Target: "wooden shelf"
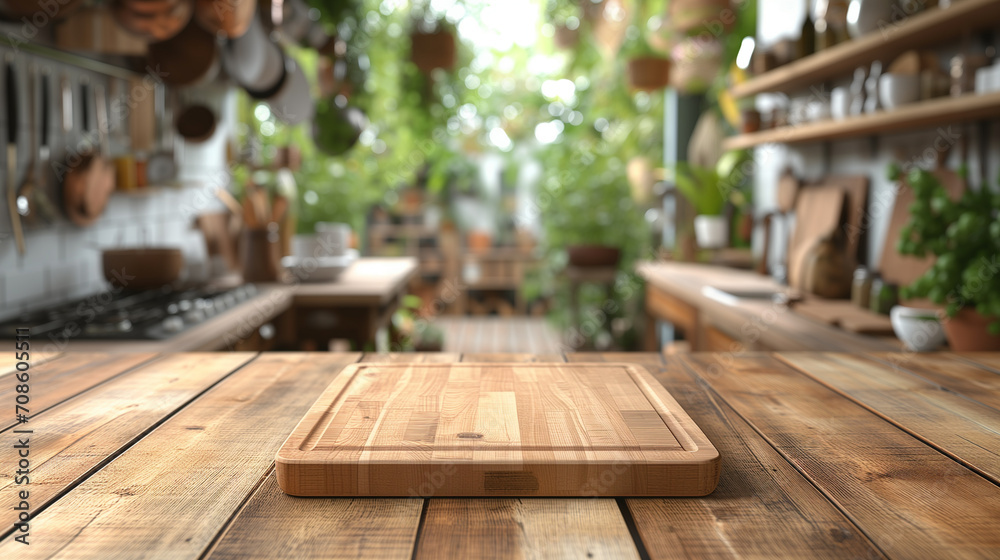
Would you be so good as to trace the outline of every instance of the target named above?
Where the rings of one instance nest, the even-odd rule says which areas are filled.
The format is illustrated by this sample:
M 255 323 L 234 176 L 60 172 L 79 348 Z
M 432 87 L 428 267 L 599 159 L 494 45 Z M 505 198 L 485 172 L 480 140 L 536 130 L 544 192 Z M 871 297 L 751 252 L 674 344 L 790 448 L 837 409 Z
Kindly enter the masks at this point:
M 1000 91 L 987 94 L 971 94 L 959 97 L 946 97 L 910 104 L 895 110 L 857 116 L 838 121 L 827 120 L 729 137 L 724 142 L 725 150 L 737 150 L 770 143 L 798 143 L 875 135 L 898 131 L 932 128 L 936 126 L 1000 117 Z
M 730 93 L 735 97 L 744 97 L 771 91 L 788 92 L 818 84 L 836 77 L 849 75 L 859 66 L 866 66 L 877 59 L 887 63 L 893 58 L 910 49 L 927 48 L 954 40 L 966 33 L 988 29 L 1000 23 L 1000 4 L 995 0 L 962 0 L 945 9 L 935 8 L 916 15 L 897 24 L 889 24 L 883 29 L 838 45 L 780 67 L 733 87 Z

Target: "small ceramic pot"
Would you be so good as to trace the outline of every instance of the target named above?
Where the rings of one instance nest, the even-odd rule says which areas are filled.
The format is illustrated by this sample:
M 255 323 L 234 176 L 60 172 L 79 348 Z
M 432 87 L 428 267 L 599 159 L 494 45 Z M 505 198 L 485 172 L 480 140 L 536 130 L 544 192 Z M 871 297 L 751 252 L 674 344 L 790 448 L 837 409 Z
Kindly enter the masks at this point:
M 918 101 L 920 96 L 920 79 L 918 75 L 886 74 L 879 77 L 878 94 L 882 107 L 886 110 L 893 110 L 903 105 Z
M 694 227 L 698 246 L 703 249 L 715 249 L 725 247 L 727 243 L 728 229 L 728 224 L 726 218 L 722 216 L 699 215 L 694 218 Z
M 935 350 L 945 342 L 945 334 L 937 314 L 934 310 L 901 306 L 894 306 L 889 313 L 894 333 L 904 344 L 908 349 L 919 352 L 926 352 Z

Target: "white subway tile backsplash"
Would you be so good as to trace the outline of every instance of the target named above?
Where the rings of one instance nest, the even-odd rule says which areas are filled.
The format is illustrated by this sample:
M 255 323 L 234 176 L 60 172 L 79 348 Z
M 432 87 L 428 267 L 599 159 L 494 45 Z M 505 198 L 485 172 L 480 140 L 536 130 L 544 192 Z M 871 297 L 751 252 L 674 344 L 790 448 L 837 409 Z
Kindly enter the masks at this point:
M 42 299 L 47 295 L 44 266 L 28 270 L 13 272 L 5 275 L 5 301 L 7 306 L 23 306 Z

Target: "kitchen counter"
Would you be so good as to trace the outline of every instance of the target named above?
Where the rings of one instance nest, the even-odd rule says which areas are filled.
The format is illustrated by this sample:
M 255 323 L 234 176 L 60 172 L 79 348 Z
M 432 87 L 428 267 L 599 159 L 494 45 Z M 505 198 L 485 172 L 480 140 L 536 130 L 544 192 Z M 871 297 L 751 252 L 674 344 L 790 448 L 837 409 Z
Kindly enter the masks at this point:
M 30 371 L 31 419 L 19 425 L 6 415 L 5 429 L 30 429 L 30 485 L 12 485 L 18 459 L 10 447 L 2 456 L 0 507 L 7 528 L 15 522 L 16 490 L 30 490 L 30 547 L 14 541 L 18 534 L 8 528 L 0 545 L 0 555 L 9 558 L 75 557 L 264 558 L 599 558 L 754 557 L 767 558 L 988 557 L 1000 550 L 1000 368 L 1000 354 L 885 354 L 769 353 L 676 355 L 634 354 L 505 355 L 288 353 L 72 354 L 38 357 Z M 642 364 L 667 388 L 718 449 L 722 458 L 721 481 L 713 494 L 702 498 L 588 499 L 522 499 L 499 496 L 488 499 L 305 499 L 286 496 L 276 484 L 273 462 L 277 451 L 313 402 L 344 367 L 357 361 L 616 361 Z M 4 403 L 14 403 L 14 382 L 6 382 L 0 392 Z
M 71 340 L 67 345 L 53 345 L 52 351 L 129 352 L 176 352 L 230 349 L 254 334 L 260 326 L 271 321 L 291 308 L 345 308 L 371 310 L 376 317 L 372 324 L 381 325 L 396 307 L 409 282 L 417 272 L 417 260 L 409 257 L 396 258 L 360 258 L 334 282 L 278 284 L 258 284 L 259 292 L 256 297 L 228 311 L 165 340 Z
M 767 299 L 711 297 L 704 292 L 707 285 L 718 289 L 768 292 L 783 292 L 788 288 L 767 277 L 748 271 L 702 264 L 671 262 L 646 262 L 638 265 L 637 272 L 646 282 L 646 309 L 649 316 L 671 322 L 684 333 L 693 350 L 740 352 L 759 350 L 774 351 L 827 351 L 838 352 L 899 351 L 902 345 L 893 337 L 879 337 L 856 334 L 810 319 Z M 647 330 L 647 349 L 657 349 L 655 332 Z

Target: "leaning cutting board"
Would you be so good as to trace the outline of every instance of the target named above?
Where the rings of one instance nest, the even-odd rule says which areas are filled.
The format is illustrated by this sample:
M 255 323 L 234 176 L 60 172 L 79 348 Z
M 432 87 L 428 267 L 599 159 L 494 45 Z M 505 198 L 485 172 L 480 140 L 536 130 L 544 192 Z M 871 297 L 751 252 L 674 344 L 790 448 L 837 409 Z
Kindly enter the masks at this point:
M 908 286 L 925 273 L 934 263 L 934 257 L 930 255 L 924 258 L 900 254 L 897 249 L 900 233 L 904 225 L 909 221 L 910 215 L 909 209 L 915 200 L 914 192 L 904 179 L 899 185 L 884 242 L 879 265 L 879 271 L 884 281 L 900 286 Z M 939 180 L 952 200 L 960 198 L 966 187 L 964 179 L 955 172 L 944 168 L 940 168 L 932 172 Z
M 356 364 L 344 370 L 319 398 L 276 455 L 277 482 L 286 493 L 299 496 L 699 496 L 713 492 L 719 477 L 719 453 L 668 392 L 642 367 L 630 364 L 475 364 L 372 364 Z
M 796 206 L 796 221 L 795 228 L 789 241 L 787 269 L 789 285 L 797 289 L 803 289 L 803 264 L 810 249 L 822 238 L 833 233 L 840 226 L 845 200 L 844 190 L 835 185 L 825 185 L 803 189 L 798 196 Z

